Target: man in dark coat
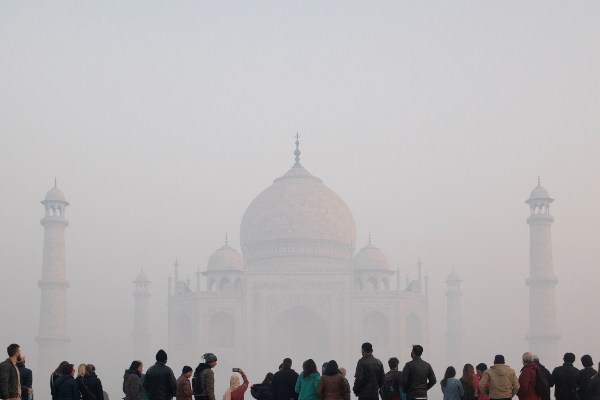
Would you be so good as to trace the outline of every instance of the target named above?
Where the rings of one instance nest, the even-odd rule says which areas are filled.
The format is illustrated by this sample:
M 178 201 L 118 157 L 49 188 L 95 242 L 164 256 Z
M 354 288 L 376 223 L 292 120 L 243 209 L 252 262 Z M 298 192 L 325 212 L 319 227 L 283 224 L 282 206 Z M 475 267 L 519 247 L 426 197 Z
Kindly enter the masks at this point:
M 16 365 L 17 361 L 21 356 L 20 346 L 16 344 L 12 344 L 8 346 L 7 351 L 9 357 L 4 362 L 0 363 L 0 398 L 5 400 L 20 399 L 21 397 L 21 391 L 20 374 Z
M 282 368 L 274 374 L 271 384 L 271 389 L 273 400 L 297 400 L 298 396 L 295 390 L 295 385 L 299 375 L 292 368 L 292 360 L 286 357 L 283 361 Z
M 553 380 L 555 385 L 555 391 L 554 395 L 557 400 L 577 400 L 578 394 L 577 395 L 578 383 L 578 376 L 579 370 L 573 366 L 575 359 L 575 355 L 572 353 L 566 353 L 563 358 L 563 365 L 555 368 L 552 373 Z
M 26 400 L 31 397 L 33 393 L 32 386 L 32 373 L 31 369 L 27 368 L 25 365 L 25 357 L 23 357 L 17 361 L 17 366 L 19 370 L 21 387 L 22 387 L 21 396 L 23 400 Z
M 578 388 L 580 400 L 584 400 L 587 399 L 587 388 L 591 379 L 597 372 L 593 367 L 593 361 L 591 356 L 587 354 L 581 357 L 581 361 L 584 368 L 579 371 L 578 378 Z
M 150 400 L 171 400 L 176 394 L 176 380 L 172 369 L 166 365 L 167 359 L 167 355 L 165 351 L 161 349 L 156 353 L 156 363 L 147 370 L 143 386 Z
M 357 363 L 353 388 L 354 394 L 361 400 L 379 400 L 379 391 L 383 385 L 385 374 L 382 362 L 373 356 L 373 349 L 371 343 L 362 343 L 361 351 L 362 357 Z
M 421 359 L 424 348 L 419 345 L 415 345 L 412 347 L 411 356 L 412 360 L 405 364 L 402 373 L 401 384 L 406 393 L 407 400 L 423 399 L 427 399 L 427 391 L 434 386 L 437 381 L 434 373 L 430 364 Z

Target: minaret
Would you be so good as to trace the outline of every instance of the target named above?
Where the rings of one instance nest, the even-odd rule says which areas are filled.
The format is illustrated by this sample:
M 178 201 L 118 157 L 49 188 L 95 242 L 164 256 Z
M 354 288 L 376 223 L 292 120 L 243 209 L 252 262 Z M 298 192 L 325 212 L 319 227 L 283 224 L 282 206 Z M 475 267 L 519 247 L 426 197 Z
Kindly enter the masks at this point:
M 447 330 L 446 334 L 447 340 L 447 359 L 448 365 L 461 365 L 464 361 L 462 350 L 464 332 L 462 324 L 462 307 L 461 302 L 462 292 L 460 286 L 462 281 L 453 268 L 446 281 L 447 287 Z
M 135 290 L 133 294 L 135 300 L 134 313 L 134 324 L 132 337 L 133 339 L 133 359 L 138 360 L 151 360 L 150 347 L 150 336 L 151 338 L 149 323 L 149 296 L 150 298 L 149 287 L 150 281 L 142 269 L 133 282 L 135 286 Z
M 65 247 L 65 228 L 70 224 L 65 217 L 65 208 L 69 205 L 60 189 L 58 189 L 55 181 L 54 187 L 48 191 L 42 203 L 45 208 L 45 217 L 40 221 L 44 229 L 44 238 L 42 268 L 42 276 L 38 283 L 41 290 L 39 333 L 36 339 L 38 346 L 38 376 L 46 376 L 53 372 L 60 362 L 68 359 L 68 349 L 70 340 L 68 336 L 67 321 L 67 308 L 66 297 L 69 284 L 66 278 Z M 49 393 L 40 393 L 40 398 L 48 397 Z M 43 384 L 42 389 L 47 387 Z
M 560 337 L 557 333 L 555 289 L 558 281 L 554 274 L 552 250 L 551 227 L 553 219 L 549 211 L 550 204 L 553 200 L 546 189 L 542 187 L 538 177 L 538 185 L 534 188 L 526 202 L 530 207 L 530 215 L 527 220 L 530 227 L 530 259 L 529 278 L 525 281 L 529 289 L 529 332 L 527 336 L 531 351 L 538 355 L 543 364 L 550 365 L 557 361 L 558 344 Z

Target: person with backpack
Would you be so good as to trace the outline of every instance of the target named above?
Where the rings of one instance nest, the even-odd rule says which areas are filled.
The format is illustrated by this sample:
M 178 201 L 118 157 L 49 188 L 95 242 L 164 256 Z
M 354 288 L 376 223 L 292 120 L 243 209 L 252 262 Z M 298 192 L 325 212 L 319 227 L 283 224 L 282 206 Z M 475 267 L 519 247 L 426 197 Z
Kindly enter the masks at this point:
M 534 361 L 538 368 L 536 378 L 536 392 L 540 395 L 542 400 L 551 400 L 551 395 L 550 388 L 554 385 L 552 375 L 550 371 L 542 364 L 541 364 L 538 356 L 534 354 Z
M 212 370 L 217 364 L 217 358 L 215 354 L 211 353 L 207 353 L 203 355 L 204 362 L 198 365 L 194 372 L 194 376 L 192 380 L 192 388 L 195 400 L 215 400 L 214 380 L 214 373 Z
M 380 396 L 382 400 L 406 400 L 406 396 L 400 384 L 401 382 L 402 372 L 398 371 L 399 361 L 397 357 L 393 357 L 388 360 L 388 365 L 390 369 L 384 376 L 384 382 L 382 387 L 380 390 Z
M 519 400 L 541 400 L 541 396 L 536 391 L 536 378 L 538 374 L 538 367 L 535 363 L 533 353 L 527 352 L 522 355 L 523 366 L 519 378 L 519 389 L 517 393 Z

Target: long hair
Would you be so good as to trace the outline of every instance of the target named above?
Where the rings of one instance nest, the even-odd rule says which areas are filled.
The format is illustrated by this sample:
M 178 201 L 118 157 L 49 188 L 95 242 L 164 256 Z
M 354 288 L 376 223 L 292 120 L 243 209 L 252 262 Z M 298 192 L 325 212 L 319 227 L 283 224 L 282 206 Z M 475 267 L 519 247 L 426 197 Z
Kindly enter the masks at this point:
M 472 364 L 466 363 L 468 364 L 464 364 L 462 378 L 461 376 L 460 380 L 463 384 L 468 386 L 470 387 L 474 387 L 474 368 Z
M 452 378 L 456 376 L 456 371 L 454 367 L 453 366 L 449 366 L 446 370 L 443 378 L 440 383 L 442 387 L 445 387 L 449 378 Z
M 80 376 L 84 376 L 86 373 L 86 364 L 79 364 L 77 371 L 77 375 Z
M 86 367 L 86 371 L 85 375 L 91 376 L 95 374 L 95 366 L 92 364 L 87 364 Z
M 62 361 L 57 367 L 55 371 L 54 370 L 53 375 L 58 376 L 58 375 L 62 375 L 62 371 L 65 366 L 71 364 L 67 361 Z
M 141 375 L 138 370 L 138 368 L 142 365 L 143 365 L 141 361 L 137 360 L 134 360 L 131 364 L 128 370 L 138 375 L 139 376 Z
M 262 383 L 263 385 L 270 384 L 271 384 L 274 374 L 270 372 L 268 372 L 265 377 Z
M 324 372 L 325 375 L 332 376 L 336 375 L 340 373 L 337 362 L 334 360 L 332 360 L 328 362 L 326 368 Z
M 313 373 L 318 371 L 317 370 L 316 364 L 313 359 L 309 359 L 304 362 L 302 366 L 303 370 L 302 375 L 305 377 L 307 377 Z

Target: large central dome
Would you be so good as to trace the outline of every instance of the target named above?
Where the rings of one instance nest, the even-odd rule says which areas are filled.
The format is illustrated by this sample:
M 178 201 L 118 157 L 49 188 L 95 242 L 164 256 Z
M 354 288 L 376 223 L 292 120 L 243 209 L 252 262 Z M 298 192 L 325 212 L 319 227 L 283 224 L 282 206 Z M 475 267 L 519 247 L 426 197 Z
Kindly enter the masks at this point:
M 241 248 L 247 265 L 278 266 L 284 269 L 307 264 L 341 265 L 350 267 L 355 245 L 356 231 L 354 219 L 349 208 L 339 196 L 325 185 L 320 179 L 311 174 L 297 161 L 292 168 L 253 200 L 243 216 L 240 232 Z

